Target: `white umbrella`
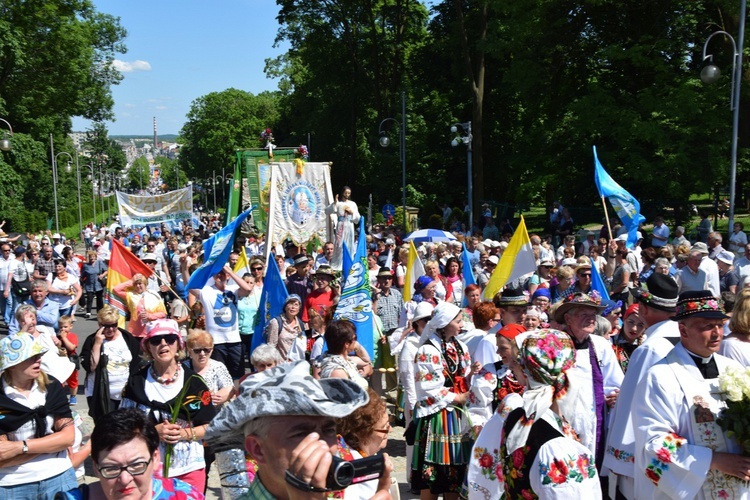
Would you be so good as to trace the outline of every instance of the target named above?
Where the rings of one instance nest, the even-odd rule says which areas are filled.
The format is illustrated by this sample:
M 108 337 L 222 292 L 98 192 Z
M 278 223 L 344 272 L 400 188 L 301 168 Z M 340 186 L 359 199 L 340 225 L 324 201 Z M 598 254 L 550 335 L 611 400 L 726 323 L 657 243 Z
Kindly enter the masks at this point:
M 438 242 L 453 241 L 457 238 L 452 234 L 445 231 L 434 229 L 422 229 L 413 232 L 404 239 L 404 241 L 413 241 L 414 243 L 431 242 Z

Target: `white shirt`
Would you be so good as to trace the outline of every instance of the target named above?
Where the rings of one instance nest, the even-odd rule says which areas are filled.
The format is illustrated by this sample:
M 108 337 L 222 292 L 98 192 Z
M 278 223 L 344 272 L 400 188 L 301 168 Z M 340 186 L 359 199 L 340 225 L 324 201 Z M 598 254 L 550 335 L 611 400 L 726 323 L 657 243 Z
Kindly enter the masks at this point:
M 26 463 L 16 466 L 0 468 L 0 483 L 4 486 L 10 486 L 36 482 L 56 476 L 73 467 L 66 450 L 63 450 L 56 453 L 50 453 L 37 455 Z M 15 389 L 2 380 L 2 388 L 7 396 L 13 401 L 29 408 L 35 408 L 45 405 L 47 393 L 40 390 L 35 380 L 28 397 Z M 13 432 L 7 434 L 9 441 L 21 441 L 35 438 L 34 420 L 32 419 Z M 46 432 L 50 435 L 53 431 L 54 417 L 49 415 L 45 418 L 46 424 Z
M 10 271 L 11 265 L 15 262 L 15 258 L 11 257 L 7 259 L 0 257 L 0 291 L 4 291 L 6 286 L 8 275 Z
M 223 292 L 217 289 L 215 285 L 211 285 L 203 288 L 200 293 L 200 299 L 204 309 L 206 324 L 206 330 L 212 335 L 215 344 L 233 343 L 241 342 L 238 319 L 237 305 L 225 295 L 229 292 L 233 293 L 238 300 L 237 292 L 238 288 L 225 286 L 225 291 Z
M 707 287 L 712 293 L 714 297 L 721 297 L 720 286 L 720 277 L 718 267 L 715 261 L 705 256 L 704 256 L 699 267 L 706 272 L 707 280 Z

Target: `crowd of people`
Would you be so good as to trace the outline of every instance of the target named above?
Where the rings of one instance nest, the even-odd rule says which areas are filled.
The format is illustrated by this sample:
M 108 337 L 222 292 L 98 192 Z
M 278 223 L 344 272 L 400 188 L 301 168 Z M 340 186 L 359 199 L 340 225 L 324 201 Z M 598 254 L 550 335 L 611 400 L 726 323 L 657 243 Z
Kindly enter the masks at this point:
M 237 235 L 226 265 L 201 288 L 187 289 L 190 275 L 201 264 L 203 243 L 211 234 L 185 226 L 176 229 L 86 228 L 84 256 L 56 234 L 0 242 L 3 316 L 10 334 L 0 341 L 0 498 L 174 498 L 203 498 L 210 469 L 217 466 L 226 486 L 247 498 L 390 498 L 398 495 L 389 456 L 383 453 L 393 423 L 405 426 L 408 490 L 422 498 L 564 498 L 743 497 L 750 474 L 750 460 L 717 422 L 725 404 L 717 380 L 729 367 L 748 367 L 750 330 L 750 245 L 738 222 L 724 250 L 721 235 L 709 227 L 691 244 L 678 227 L 673 235 L 662 218 L 655 218 L 652 232 L 629 246 L 625 228 L 575 233 L 569 212 L 557 204 L 550 235 L 530 234 L 537 269 L 505 285 L 490 301 L 483 294 L 509 243 L 510 221 L 497 226 L 489 215 L 482 236 L 458 232 L 456 240 L 416 245 L 426 273 L 406 283 L 408 247 L 391 227 L 375 227 L 367 237 L 368 273 L 372 296 L 374 352 L 362 348 L 353 322 L 333 317 L 341 291 L 340 240 L 357 234 L 346 226 L 338 238 L 309 249 L 289 241 L 275 246 L 268 261 L 263 236 Z M 102 298 L 114 238 L 152 270 L 149 276 L 137 273 L 112 289 L 128 311 L 129 321 Z M 277 266 L 288 294 L 280 313 L 256 333 L 267 266 Z M 329 473 L 335 458 L 351 461 L 380 456 L 376 474 L 345 488 L 330 486 Z M 85 441 L 77 413 L 78 365 L 84 369 L 83 392 L 96 428 Z M 336 209 L 340 224 L 355 224 L 358 212 L 345 189 Z M 97 321 L 97 331 L 80 342 L 72 330 L 76 319 Z M 89 456 L 99 483 L 83 484 L 79 470 Z M 465 282 L 470 270 L 477 283 Z

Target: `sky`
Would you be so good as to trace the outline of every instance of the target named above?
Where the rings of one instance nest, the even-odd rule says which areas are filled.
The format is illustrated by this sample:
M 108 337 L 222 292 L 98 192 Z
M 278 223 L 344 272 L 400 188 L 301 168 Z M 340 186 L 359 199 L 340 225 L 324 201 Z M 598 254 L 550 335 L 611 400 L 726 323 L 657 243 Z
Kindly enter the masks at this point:
M 177 134 L 185 122 L 191 103 L 198 98 L 212 92 L 219 92 L 232 87 L 255 94 L 277 88 L 277 81 L 266 78 L 263 71 L 265 59 L 283 54 L 289 45 L 273 46 L 279 25 L 276 19 L 278 9 L 275 0 L 221 0 L 213 2 L 200 2 L 193 0 L 93 0 L 97 10 L 120 18 L 120 23 L 127 31 L 127 53 L 115 55 L 115 65 L 124 75 L 123 81 L 112 87 L 115 121 L 106 123 L 110 135 L 153 135 L 153 120 L 155 116 L 159 134 Z M 88 120 L 73 118 L 73 131 L 84 131 L 91 127 Z

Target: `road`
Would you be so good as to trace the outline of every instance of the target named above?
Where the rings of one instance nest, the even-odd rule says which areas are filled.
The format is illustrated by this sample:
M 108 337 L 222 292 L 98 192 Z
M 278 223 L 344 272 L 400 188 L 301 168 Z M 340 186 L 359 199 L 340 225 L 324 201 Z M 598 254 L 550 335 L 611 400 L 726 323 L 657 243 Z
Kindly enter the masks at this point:
M 393 458 L 396 479 L 400 482 L 401 499 L 413 499 L 419 497 L 408 492 L 408 487 L 406 483 L 406 474 L 405 443 L 403 438 L 404 428 L 394 426 L 389 434 L 389 441 L 386 450 Z M 86 338 L 95 332 L 98 326 L 95 316 L 88 320 L 79 315 L 73 326 L 73 331 L 77 334 L 79 341 L 79 351 Z M 80 369 L 79 376 L 80 383 L 77 400 L 77 405 L 72 408 L 77 411 L 84 420 L 85 426 L 90 432 L 93 428 L 93 421 L 88 415 L 88 407 L 83 391 L 85 372 Z M 221 491 L 219 473 L 213 466 L 209 475 L 206 499 L 211 500 L 221 499 Z M 94 476 L 91 460 L 89 459 L 85 462 L 87 482 L 94 482 L 98 479 Z M 389 403 L 389 410 L 393 412 L 393 407 Z M 4 331 L 0 333 L 4 335 L 8 331 Z

